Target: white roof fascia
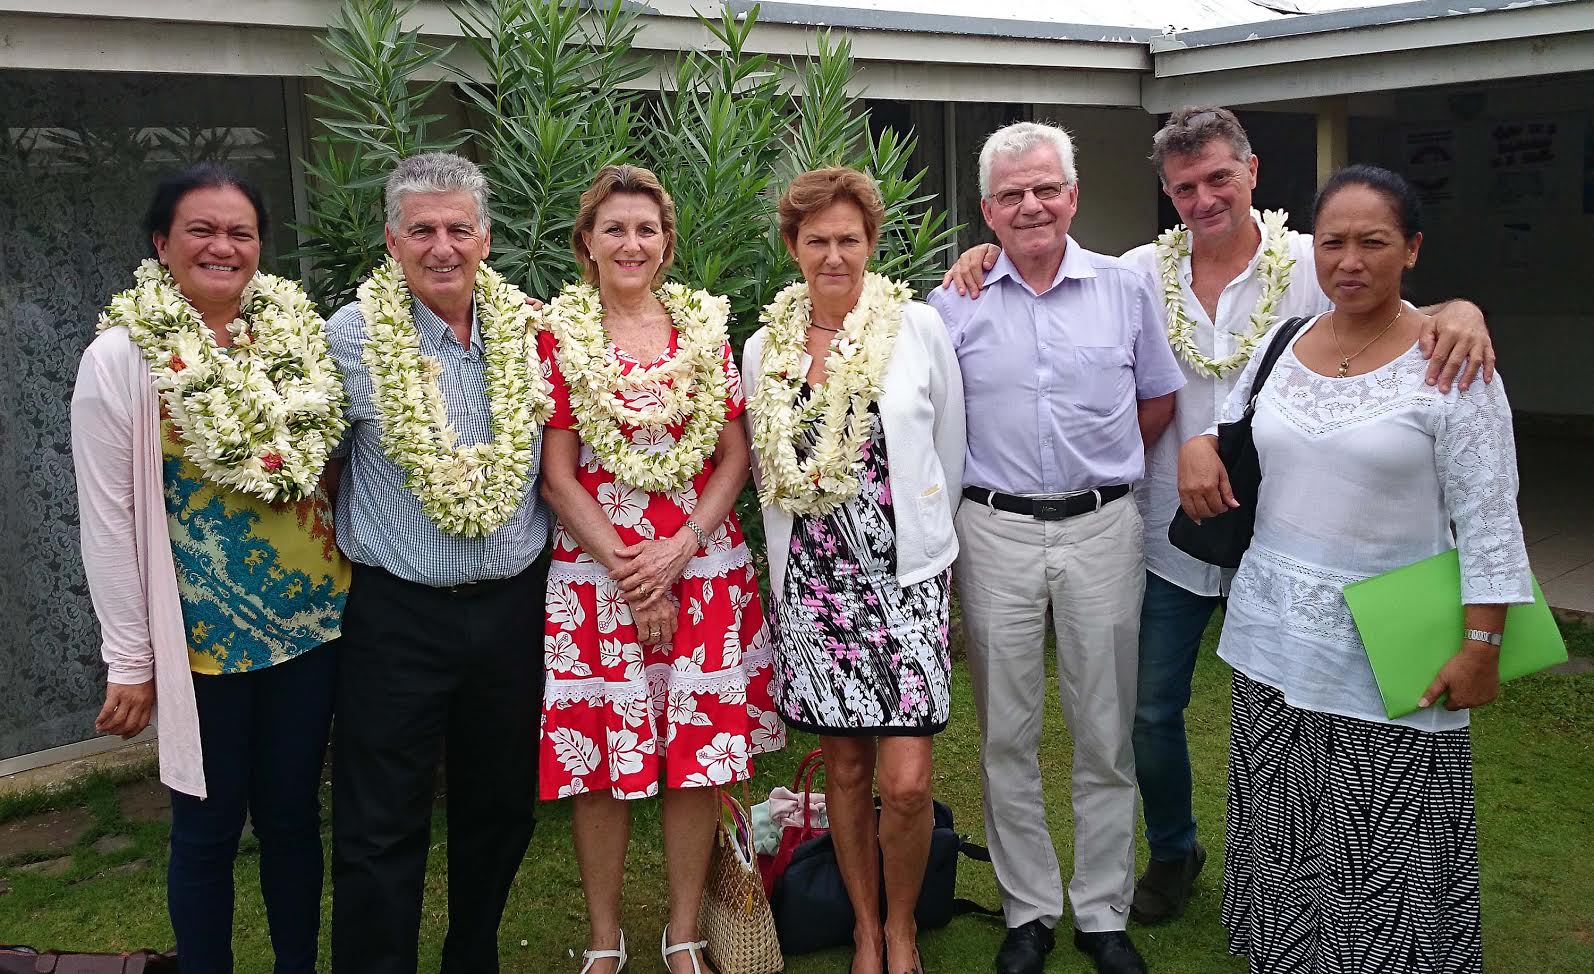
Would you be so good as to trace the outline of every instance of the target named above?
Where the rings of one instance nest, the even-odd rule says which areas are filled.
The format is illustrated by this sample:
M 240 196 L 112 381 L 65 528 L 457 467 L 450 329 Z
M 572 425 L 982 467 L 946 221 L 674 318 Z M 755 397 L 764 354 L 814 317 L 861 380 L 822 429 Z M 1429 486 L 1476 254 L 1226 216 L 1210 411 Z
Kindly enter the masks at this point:
M 1266 63 L 1253 67 L 1145 78 L 1142 85 L 1142 105 L 1148 112 L 1163 113 L 1190 104 L 1240 104 L 1261 106 L 1273 103 L 1332 96 L 1484 82 L 1587 71 L 1594 62 L 1594 28 L 1576 33 L 1414 49 L 1395 56 L 1383 53 L 1328 56 L 1307 61 Z
M 336 12 L 338 0 L 281 0 L 273 3 L 215 0 L 145 0 L 131 10 L 123 0 L 58 0 L 24 3 L 0 0 L 0 33 L 9 43 L 0 47 L 0 67 L 242 75 L 310 76 L 325 61 L 315 37 Z M 1066 98 L 1093 105 L 1138 106 L 1140 76 L 1151 68 L 1151 58 L 1144 44 L 1058 42 L 1041 39 L 840 29 L 835 34 L 850 38 L 867 94 L 873 97 L 957 101 L 1047 101 Z M 637 46 L 656 54 L 662 68 L 675 52 L 711 46 L 714 38 L 694 17 L 644 15 Z M 808 26 L 762 22 L 753 35 L 753 50 L 784 57 L 802 57 L 814 49 L 814 29 Z M 446 45 L 460 40 L 460 27 L 442 0 L 423 0 L 409 19 L 432 42 Z M 657 76 L 638 83 L 656 86 Z
M 948 61 L 968 63 L 1137 70 L 1149 70 L 1150 57 L 1144 42 L 1085 41 L 1063 44 L 1036 37 L 839 29 L 834 33 L 851 38 L 857 58 L 923 62 Z M 0 13 L 232 27 L 269 27 L 319 32 L 337 15 L 339 0 L 142 0 L 134 8 L 125 0 L 0 0 Z M 630 4 L 646 13 L 637 43 L 644 48 L 673 51 L 710 44 L 713 38 L 694 17 L 660 12 L 645 3 Z M 813 48 L 814 27 L 763 20 L 751 38 L 753 51 L 800 56 Z M 445 41 L 461 36 L 459 25 L 443 0 L 421 0 L 407 22 L 430 37 Z
M 1450 13 L 1426 18 L 1367 23 L 1323 31 L 1303 31 L 1312 20 L 1339 16 L 1335 14 L 1314 15 L 1286 23 L 1297 30 L 1273 36 L 1257 34 L 1204 44 L 1200 35 L 1175 35 L 1152 42 L 1154 72 L 1157 79 L 1222 72 L 1274 64 L 1293 64 L 1352 56 L 1380 54 L 1405 54 L 1423 49 L 1547 37 L 1594 30 L 1594 0 L 1529 0 L 1508 6 L 1496 4 L 1494 9 L 1448 8 Z M 1243 27 L 1200 33 L 1206 35 L 1236 35 Z M 1427 2 L 1381 9 L 1395 13 L 1404 7 L 1429 7 Z M 1346 11 L 1365 16 L 1377 11 Z

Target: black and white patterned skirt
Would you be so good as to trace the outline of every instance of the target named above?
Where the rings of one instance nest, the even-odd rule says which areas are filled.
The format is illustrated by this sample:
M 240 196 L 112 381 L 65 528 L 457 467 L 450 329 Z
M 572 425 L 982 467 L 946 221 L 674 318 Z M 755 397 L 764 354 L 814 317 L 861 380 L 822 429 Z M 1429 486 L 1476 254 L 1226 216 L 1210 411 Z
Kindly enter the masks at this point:
M 1467 729 L 1434 733 L 1290 707 L 1278 690 L 1234 672 L 1233 691 L 1222 915 L 1230 953 L 1248 957 L 1251 974 L 1476 974 L 1482 970 L 1478 857 L 1470 737 Z

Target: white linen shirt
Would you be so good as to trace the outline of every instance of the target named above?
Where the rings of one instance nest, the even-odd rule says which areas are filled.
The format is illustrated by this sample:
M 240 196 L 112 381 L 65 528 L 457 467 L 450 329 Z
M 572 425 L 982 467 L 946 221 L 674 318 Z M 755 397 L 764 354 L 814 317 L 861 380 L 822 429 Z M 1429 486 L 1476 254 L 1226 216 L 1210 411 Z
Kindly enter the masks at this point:
M 1176 398 L 1174 420 L 1145 454 L 1145 477 L 1136 484 L 1136 497 L 1145 525 L 1145 549 L 1148 571 L 1197 595 L 1212 596 L 1223 594 L 1223 570 L 1196 560 L 1170 545 L 1167 531 L 1178 505 L 1177 464 L 1181 444 L 1214 426 L 1243 369 L 1238 368 L 1217 379 L 1197 372 L 1175 352 L 1187 381 Z M 1193 323 L 1192 339 L 1204 356 L 1217 359 L 1234 353 L 1239 338 L 1251 330 L 1250 317 L 1261 295 L 1262 283 L 1258 272 L 1262 247 L 1260 243 L 1248 266 L 1220 293 L 1215 324 L 1192 292 L 1191 258 L 1182 258 L 1179 273 L 1185 312 Z M 1311 236 L 1289 230 L 1288 251 L 1294 261 L 1288 287 L 1275 312 L 1275 324 L 1297 316 L 1312 316 L 1329 310 L 1329 303 L 1316 280 Z M 1129 250 L 1121 260 L 1149 276 L 1158 286 L 1156 308 L 1165 331 L 1168 325 L 1154 243 Z M 1259 213 L 1251 212 L 1259 231 L 1265 233 Z
M 1518 480 L 1510 409 L 1501 379 L 1445 394 L 1426 384 L 1427 362 L 1416 344 L 1390 363 L 1363 375 L 1339 379 L 1312 372 L 1295 357 L 1294 345 L 1320 318 L 1301 331 L 1278 361 L 1257 402 L 1252 429 L 1262 469 L 1254 538 L 1233 581 L 1219 647 L 1220 657 L 1252 679 L 1278 689 L 1292 707 L 1388 723 L 1375 677 L 1342 591 L 1345 585 L 1458 548 L 1462 604 L 1521 604 L 1533 601 L 1532 581 L 1516 504 Z M 1469 714 L 1435 705 L 1393 722 L 1428 732 L 1465 728 Z M 1225 421 L 1241 417 L 1247 396 L 1237 391 L 1225 403 Z M 1247 390 L 1257 365 L 1254 359 L 1239 380 Z
M 955 353 L 940 315 L 928 304 L 909 302 L 883 378 L 879 407 L 895 515 L 898 583 L 905 587 L 933 577 L 952 564 L 959 550 L 952 518 L 960 502 L 965 452 L 965 413 L 961 376 Z M 776 506 L 763 507 L 772 598 L 781 599 L 794 517 Z M 760 360 L 767 329 L 763 327 L 744 344 L 742 378 L 749 401 L 756 395 L 761 376 Z M 754 480 L 761 478 L 757 449 L 752 450 Z

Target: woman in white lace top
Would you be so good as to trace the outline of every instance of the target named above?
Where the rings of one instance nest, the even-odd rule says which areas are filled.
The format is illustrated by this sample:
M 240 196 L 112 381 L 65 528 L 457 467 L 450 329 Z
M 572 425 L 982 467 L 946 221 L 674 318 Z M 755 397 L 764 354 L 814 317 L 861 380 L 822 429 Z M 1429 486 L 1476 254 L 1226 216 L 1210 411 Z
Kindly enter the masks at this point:
M 1416 343 L 1424 317 L 1400 298 L 1401 275 L 1415 264 L 1421 242 L 1415 196 L 1401 177 L 1376 167 L 1354 166 L 1335 174 L 1319 194 L 1314 221 L 1316 272 L 1335 309 L 1307 324 L 1279 360 L 1258 401 L 1253 431 L 1263 471 L 1254 539 L 1233 582 L 1218 654 L 1235 668 L 1223 912 L 1231 953 L 1249 956 L 1251 971 L 1322 974 L 1395 969 L 1457 974 L 1482 971 L 1476 834 L 1467 707 L 1486 705 L 1498 692 L 1498 650 L 1487 641 L 1467 640 L 1441 672 L 1426 699 L 1446 701 L 1395 721 L 1388 720 L 1364 649 L 1342 594 L 1345 585 L 1458 547 L 1467 629 L 1499 633 L 1509 604 L 1532 602 L 1531 578 L 1516 507 L 1517 477 L 1510 409 L 1500 380 L 1441 393 L 1425 382 L 1425 361 Z M 1181 502 L 1198 519 L 1233 505 L 1211 435 L 1187 442 L 1180 464 Z M 1259 354 L 1227 403 L 1227 419 L 1240 417 Z

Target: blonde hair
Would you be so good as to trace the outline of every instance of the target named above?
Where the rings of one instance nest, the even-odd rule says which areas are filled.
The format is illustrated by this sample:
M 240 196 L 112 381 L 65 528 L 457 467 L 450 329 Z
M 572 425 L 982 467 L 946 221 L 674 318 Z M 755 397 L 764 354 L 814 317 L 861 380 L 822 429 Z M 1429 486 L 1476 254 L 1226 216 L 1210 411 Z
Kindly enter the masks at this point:
M 794 246 L 801 223 L 837 202 L 851 201 L 862 211 L 865 230 L 872 246 L 878 242 L 880 227 L 884 218 L 884 208 L 878 191 L 872 178 L 854 168 L 837 166 L 804 172 L 793 179 L 778 203 L 779 230 L 783 239 Z
M 583 238 L 594 230 L 598 208 L 616 194 L 635 194 L 649 197 L 659 207 L 661 228 L 665 238 L 665 245 L 660 266 L 652 283 L 655 287 L 662 282 L 673 261 L 676 242 L 676 213 L 673 200 L 652 171 L 644 167 L 629 165 L 609 165 L 600 170 L 590 186 L 580 197 L 578 211 L 572 231 L 571 244 L 574 255 L 582 270 L 583 280 L 590 284 L 597 284 L 597 267 Z

